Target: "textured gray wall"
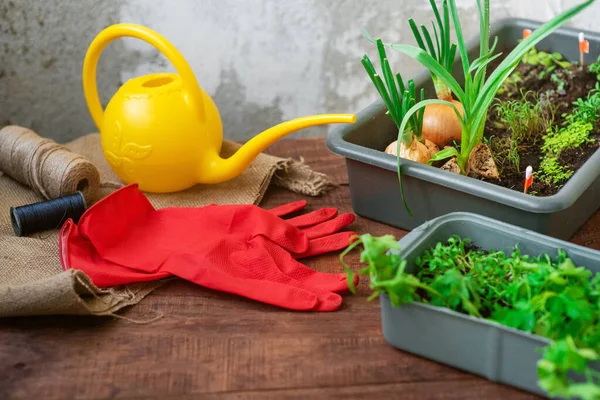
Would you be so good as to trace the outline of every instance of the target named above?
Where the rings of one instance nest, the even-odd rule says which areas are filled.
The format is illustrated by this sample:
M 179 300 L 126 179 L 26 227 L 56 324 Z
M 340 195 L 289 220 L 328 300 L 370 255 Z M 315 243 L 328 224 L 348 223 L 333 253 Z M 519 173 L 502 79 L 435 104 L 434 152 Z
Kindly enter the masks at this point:
M 429 23 L 431 16 L 428 0 L 420 0 L 89 0 L 0 0 L 0 125 L 17 124 L 30 127 L 41 134 L 61 142 L 96 130 L 86 107 L 81 87 L 81 67 L 89 43 L 104 27 L 121 22 L 139 23 L 159 32 L 181 51 L 194 70 L 201 85 L 214 99 L 221 113 L 226 138 L 242 141 L 277 123 L 300 116 L 328 112 L 357 112 L 378 97 L 359 61 L 364 52 L 376 58 L 375 48 L 361 37 L 359 30 L 362 26 L 389 41 L 414 43 L 406 19 L 412 15 L 419 23 Z M 174 71 L 164 57 L 144 42 L 128 38 L 115 41 L 104 50 L 98 69 L 98 83 L 104 105 L 121 84 L 132 77 L 151 72 Z M 575 0 L 492 0 L 492 20 L 513 16 L 544 20 L 579 2 Z M 479 33 L 475 0 L 457 0 L 463 17 L 463 25 L 467 38 Z M 393 68 L 408 77 L 420 68 L 418 63 L 392 52 Z M 593 30 L 600 6 L 596 4 L 569 24 Z M 294 137 L 324 135 L 328 128 L 320 127 L 293 134 Z

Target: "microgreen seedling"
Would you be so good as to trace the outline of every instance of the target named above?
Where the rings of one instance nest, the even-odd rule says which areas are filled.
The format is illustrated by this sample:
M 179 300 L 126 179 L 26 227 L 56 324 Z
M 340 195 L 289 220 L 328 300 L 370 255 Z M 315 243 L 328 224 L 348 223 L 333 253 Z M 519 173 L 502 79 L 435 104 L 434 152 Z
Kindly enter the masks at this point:
M 554 72 L 551 76 L 551 81 L 557 84 L 557 90 L 559 93 L 564 95 L 565 93 L 565 82 L 563 79 L 559 78 L 557 74 L 555 73 Z
M 563 116 L 567 119 L 565 124 L 573 123 L 578 121 L 595 125 L 598 120 L 600 112 L 600 83 L 597 83 L 595 89 L 588 93 L 587 99 L 578 98 L 574 103 L 575 107 L 570 114 Z

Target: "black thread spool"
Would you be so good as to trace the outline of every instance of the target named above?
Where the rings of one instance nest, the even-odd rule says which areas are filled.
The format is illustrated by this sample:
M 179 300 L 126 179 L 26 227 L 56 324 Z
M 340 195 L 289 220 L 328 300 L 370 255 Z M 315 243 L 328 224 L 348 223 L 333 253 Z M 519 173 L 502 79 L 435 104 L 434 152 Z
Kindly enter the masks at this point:
M 11 218 L 14 232 L 19 237 L 31 234 L 60 228 L 68 218 L 72 218 L 76 224 L 87 209 L 87 205 L 83 193 L 78 191 L 74 194 L 46 201 L 23 206 L 10 208 Z

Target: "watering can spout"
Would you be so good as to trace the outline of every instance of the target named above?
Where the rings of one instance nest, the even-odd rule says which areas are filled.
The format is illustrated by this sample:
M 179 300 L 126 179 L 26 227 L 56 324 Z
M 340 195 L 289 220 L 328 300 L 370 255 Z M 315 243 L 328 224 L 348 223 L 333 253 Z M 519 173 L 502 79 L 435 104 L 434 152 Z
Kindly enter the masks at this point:
M 225 159 L 216 154 L 208 166 L 203 166 L 199 171 L 199 181 L 202 183 L 220 183 L 231 179 L 241 175 L 257 156 L 273 143 L 285 136 L 300 130 L 311 127 L 328 124 L 346 123 L 350 124 L 356 122 L 356 116 L 353 114 L 324 114 L 298 118 L 284 122 L 268 129 L 257 135 L 250 140 L 240 148 L 231 156 Z

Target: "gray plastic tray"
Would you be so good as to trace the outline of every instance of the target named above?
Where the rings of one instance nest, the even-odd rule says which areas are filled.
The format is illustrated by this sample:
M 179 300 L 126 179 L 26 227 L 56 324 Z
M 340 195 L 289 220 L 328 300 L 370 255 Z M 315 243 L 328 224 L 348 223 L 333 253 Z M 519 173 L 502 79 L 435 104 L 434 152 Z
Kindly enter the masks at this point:
M 535 197 L 516 191 L 407 160 L 402 160 L 402 165 L 404 192 L 414 217 L 406 212 L 400 195 L 396 157 L 384 152 L 385 146 L 397 139 L 397 128 L 386 114 L 386 105 L 379 100 L 357 114 L 357 123 L 335 127 L 327 136 L 327 146 L 333 152 L 346 158 L 353 210 L 359 215 L 403 229 L 410 230 L 426 221 L 451 212 L 466 211 L 484 215 L 558 238 L 569 239 L 589 218 L 600 206 L 600 152 L 596 152 L 573 176 L 556 195 L 548 197 Z M 579 61 L 578 38 L 579 30 L 562 28 L 538 45 L 539 49 L 562 52 L 570 61 Z M 536 29 L 541 23 L 525 20 L 510 20 L 497 23 L 491 27 L 492 36 L 499 37 L 498 51 L 517 44 L 524 28 Z M 425 88 L 427 97 L 432 99 L 435 95 L 428 71 L 424 70 L 415 79 L 416 88 Z M 600 55 L 600 34 L 585 31 L 590 44 L 590 57 Z M 468 42 L 471 56 L 476 55 L 479 49 L 478 39 Z M 365 39 L 365 49 L 373 49 Z M 463 69 L 457 65 L 455 71 L 459 72 Z
M 492 381 L 509 385 L 545 397 L 545 393 L 537 384 L 537 362 L 543 355 L 538 351 L 552 342 L 547 339 L 485 320 L 476 318 L 447 309 L 414 302 L 393 309 L 386 294 L 381 295 L 382 326 L 385 339 L 396 348 L 484 377 Z M 455 234 L 471 239 L 476 246 L 486 250 L 492 249 L 510 251 L 510 247 L 517 245 L 523 254 L 537 256 L 543 253 L 556 256 L 559 249 L 563 249 L 577 266 L 583 266 L 595 273 L 600 271 L 600 252 L 472 213 L 452 213 L 424 224 L 403 237 L 399 242 L 400 252 L 408 262 L 406 272 L 412 273 L 416 272 L 415 259 L 425 250 Z

